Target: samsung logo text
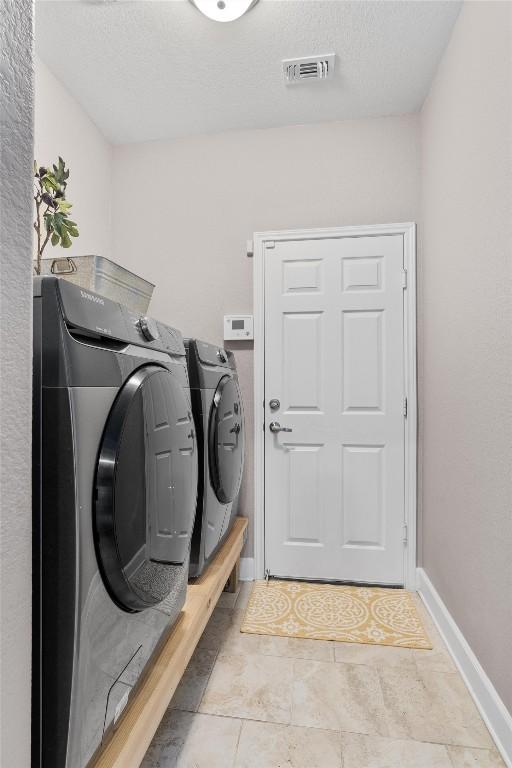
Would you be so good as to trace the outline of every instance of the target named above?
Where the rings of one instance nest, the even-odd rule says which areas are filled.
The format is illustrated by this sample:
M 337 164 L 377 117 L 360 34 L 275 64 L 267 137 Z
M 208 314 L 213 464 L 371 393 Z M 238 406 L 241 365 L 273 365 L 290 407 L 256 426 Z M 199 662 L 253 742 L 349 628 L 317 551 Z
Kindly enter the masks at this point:
M 104 301 L 101 297 L 93 295 L 82 290 L 80 291 L 82 298 L 83 298 L 88 300 L 99 304 L 104 305 Z

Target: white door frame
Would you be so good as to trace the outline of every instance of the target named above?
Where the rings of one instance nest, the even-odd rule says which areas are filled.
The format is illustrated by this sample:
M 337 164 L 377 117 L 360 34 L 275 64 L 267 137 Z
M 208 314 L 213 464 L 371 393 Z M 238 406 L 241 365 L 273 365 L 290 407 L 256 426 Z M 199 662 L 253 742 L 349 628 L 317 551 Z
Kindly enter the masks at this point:
M 404 521 L 407 544 L 404 548 L 404 584 L 407 589 L 416 590 L 417 508 L 417 394 L 416 321 L 416 225 L 412 221 L 407 223 L 352 226 L 333 228 L 258 232 L 254 234 L 253 292 L 254 298 L 254 464 L 255 485 L 254 506 L 254 574 L 256 579 L 263 579 L 265 573 L 264 458 L 265 443 L 263 429 L 264 421 L 265 333 L 264 255 L 268 244 L 278 241 L 288 241 L 351 237 L 391 235 L 402 235 L 404 242 L 404 266 L 406 270 L 407 289 L 403 291 L 404 333 L 404 384 L 407 401 L 407 417 L 404 421 L 405 437 L 405 462 L 404 485 L 405 517 Z

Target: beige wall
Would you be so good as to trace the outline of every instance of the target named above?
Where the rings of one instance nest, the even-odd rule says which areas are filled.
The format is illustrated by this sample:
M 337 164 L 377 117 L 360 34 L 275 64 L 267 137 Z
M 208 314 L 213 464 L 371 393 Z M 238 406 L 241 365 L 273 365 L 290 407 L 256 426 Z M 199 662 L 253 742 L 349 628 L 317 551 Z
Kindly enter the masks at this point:
M 35 157 L 39 165 L 50 165 L 61 155 L 71 171 L 66 195 L 73 204 L 71 218 L 77 222 L 80 234 L 69 249 L 64 249 L 59 246 L 52 247 L 50 242 L 43 253 L 45 257 L 56 257 L 91 254 L 111 257 L 111 186 L 112 148 L 82 108 L 40 59 L 36 57 L 35 68 Z
M 422 207 L 420 275 L 422 340 L 420 400 L 423 474 L 422 513 L 422 557 L 425 570 L 507 706 L 512 709 L 512 216 L 512 3 L 470 2 L 464 5 L 422 113 Z
M 416 220 L 419 212 L 419 127 L 417 115 L 400 117 L 248 131 L 114 148 L 113 205 L 114 259 L 157 283 L 150 313 L 192 335 L 221 344 L 223 314 L 252 312 L 252 260 L 245 256 L 246 240 L 259 230 Z M 253 512 L 252 421 L 253 397 L 253 346 L 233 343 L 241 376 L 248 420 L 247 463 L 240 509 L 251 517 Z M 246 555 L 252 554 L 252 527 Z
M 0 150 L 0 342 L 0 767 L 30 768 L 31 657 L 31 469 L 32 307 L 32 231 L 33 102 L 32 41 L 33 6 L 31 0 L 0 0 L 0 113 L 1 117 Z

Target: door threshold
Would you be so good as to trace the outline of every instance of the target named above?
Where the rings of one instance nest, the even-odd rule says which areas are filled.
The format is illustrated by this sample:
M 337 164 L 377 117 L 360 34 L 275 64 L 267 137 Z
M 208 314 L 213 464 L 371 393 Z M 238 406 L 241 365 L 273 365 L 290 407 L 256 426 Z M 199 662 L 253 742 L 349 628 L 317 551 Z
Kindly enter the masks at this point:
M 389 584 L 378 582 L 369 582 L 345 580 L 328 579 L 282 576 L 268 574 L 267 582 L 272 580 L 287 581 L 294 581 L 298 582 L 320 584 L 346 586 L 394 589 L 404 589 L 404 584 Z

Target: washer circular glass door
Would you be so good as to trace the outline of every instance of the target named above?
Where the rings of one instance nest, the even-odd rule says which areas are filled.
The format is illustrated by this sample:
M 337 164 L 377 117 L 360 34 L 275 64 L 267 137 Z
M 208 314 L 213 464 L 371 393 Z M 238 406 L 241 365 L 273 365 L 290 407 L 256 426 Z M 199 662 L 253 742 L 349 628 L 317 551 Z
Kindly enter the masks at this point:
M 218 500 L 223 503 L 228 503 L 234 500 L 239 492 L 242 476 L 244 460 L 244 419 L 241 393 L 236 379 L 230 376 L 225 376 L 221 380 L 215 393 L 211 409 L 209 427 L 209 466 L 212 485 Z
M 96 473 L 94 508 L 94 531 L 96 548 L 101 571 L 107 588 L 114 601 L 126 611 L 139 611 L 157 604 L 167 596 L 173 587 L 177 566 L 183 566 L 187 558 L 195 511 L 197 479 L 197 451 L 189 402 L 179 381 L 165 368 L 152 364 L 136 370 L 120 389 L 107 420 L 102 439 Z

